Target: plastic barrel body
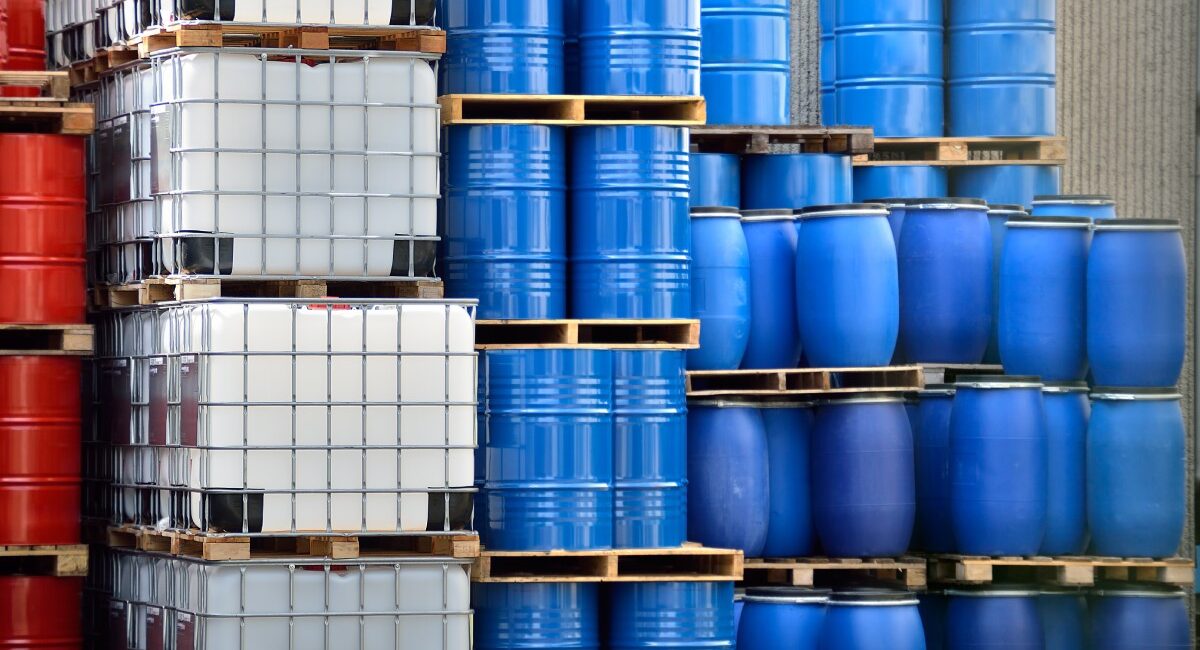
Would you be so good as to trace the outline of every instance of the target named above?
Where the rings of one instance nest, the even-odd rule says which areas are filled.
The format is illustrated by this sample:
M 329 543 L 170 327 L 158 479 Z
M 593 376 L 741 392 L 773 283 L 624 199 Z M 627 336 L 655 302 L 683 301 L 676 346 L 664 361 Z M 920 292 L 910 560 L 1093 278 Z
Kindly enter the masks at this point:
M 690 207 L 721 207 L 740 208 L 741 201 L 740 172 L 741 161 L 739 156 L 731 154 L 693 153 L 690 157 Z
M 744 369 L 767 368 L 794 368 L 800 362 L 801 345 L 796 316 L 796 288 L 795 279 L 797 236 L 794 220 L 787 212 L 772 216 L 743 217 L 742 225 L 749 253 L 750 305 L 749 336 L 741 364 Z
M 813 520 L 810 486 L 810 450 L 814 418 L 811 405 L 805 404 L 764 405 L 762 412 L 767 438 L 769 466 L 768 476 L 770 501 L 767 538 L 761 554 L 765 557 L 780 558 L 812 556 L 816 550 L 816 535 Z
M 646 2 L 642 0 L 609 0 L 601 2 L 580 1 L 579 28 L 580 66 L 581 94 L 602 95 L 700 95 L 701 47 L 701 27 L 700 0 L 681 0 L 670 2 Z
M 1086 598 L 1083 592 L 1064 589 L 1062 590 L 1042 591 L 1038 597 L 1038 606 L 1043 626 L 1045 645 L 1046 650 L 1084 650 L 1088 649 L 1087 638 L 1088 615 Z
M 1116 203 L 1111 197 L 1099 195 L 1040 195 L 1035 197 L 1032 206 L 1032 216 L 1084 217 L 1096 220 L 1117 219 Z
M 787 587 L 748 588 L 746 595 L 742 621 L 739 625 L 736 647 L 740 650 L 773 650 L 777 648 L 815 648 L 819 640 L 824 620 L 828 597 L 826 592 Z
M 907 198 L 914 198 L 949 195 L 948 184 L 948 176 L 946 168 L 916 165 L 906 166 L 884 166 L 858 167 L 853 170 L 854 202 L 870 202 L 884 197 Z
M 1090 635 L 1094 650 L 1184 650 L 1192 647 L 1187 596 L 1181 591 L 1141 587 L 1124 590 L 1101 590 L 1091 602 L 1090 617 Z
M 767 537 L 769 512 L 768 448 L 764 422 L 760 410 L 749 404 L 691 403 L 689 407 L 687 448 L 689 485 L 688 539 L 712 547 L 742 549 L 747 557 L 760 557 Z
M 1044 643 L 1044 635 L 1037 593 L 1030 591 L 1012 591 L 999 589 L 993 590 L 963 591 L 948 590 L 947 627 L 947 643 L 949 648 L 968 650 L 988 648 L 1002 648 L 1014 650 L 1052 650 Z
M 1084 554 L 1087 544 L 1086 495 L 1087 431 L 1090 407 L 1085 384 L 1061 386 L 1047 386 L 1043 393 L 1049 467 L 1047 489 L 1047 525 L 1039 554 L 1053 556 Z
M 750 337 L 750 261 L 747 240 L 737 211 L 692 211 L 691 269 L 692 315 L 701 321 L 700 348 L 686 352 L 688 369 L 699 370 L 737 369 L 741 363 Z
M 879 598 L 866 594 L 860 597 L 846 598 L 835 592 L 829 603 L 820 640 L 817 646 L 818 650 L 925 650 L 926 646 L 916 597 L 911 594 L 888 594 Z
M 733 624 L 733 582 L 636 582 L 609 585 L 607 636 L 609 650 L 637 650 L 645 648 L 665 649 L 672 648 L 681 650 L 733 648 L 735 639 Z
M 708 123 L 738 125 L 790 125 L 790 83 L 789 0 L 701 0 L 702 42 L 701 88 L 706 99 Z
M 836 81 L 837 70 L 836 63 L 836 42 L 837 0 L 819 0 L 819 10 L 821 41 L 820 48 L 820 81 L 821 103 L 821 123 L 827 125 L 839 125 L 837 110 Z
M 600 585 L 593 583 L 477 583 L 472 586 L 472 606 L 474 610 L 474 647 L 478 650 L 531 650 L 548 648 L 578 650 L 596 650 L 600 649 L 599 597 Z
M 1028 214 L 1014 205 L 1001 205 L 999 206 L 989 206 L 988 219 L 992 241 L 992 310 L 993 316 L 987 349 L 983 360 L 985 364 L 996 365 L 1001 363 L 999 348 L 999 316 L 1000 278 L 1002 254 L 1007 221 L 1011 218 L 1024 216 Z
M 1058 193 L 1061 181 L 1061 168 L 1056 166 L 1032 165 L 998 165 L 994 166 L 974 166 L 953 168 L 950 175 L 951 195 L 984 199 L 989 205 L 1004 204 L 1016 204 L 1028 208 L 1033 205 L 1034 196 Z
M 918 595 L 919 601 L 918 607 L 924 631 L 926 650 L 944 650 L 949 647 L 946 642 L 946 612 L 948 605 L 947 600 L 943 593 L 936 591 L 929 591 Z
M 560 94 L 564 92 L 563 55 L 563 16 L 561 2 L 548 0 L 444 0 L 442 19 L 447 31 L 448 49 L 442 64 L 444 91 L 448 93 L 487 93 Z
M 925 391 L 920 394 L 914 430 L 916 458 L 917 516 L 917 537 L 920 541 L 921 550 L 933 553 L 949 553 L 954 551 L 954 534 L 950 516 L 950 424 L 954 395 L 953 387 L 940 387 Z
M 813 205 L 845 204 L 852 202 L 853 186 L 853 174 L 850 156 L 823 154 L 759 154 L 743 156 L 741 200 L 743 210 L 776 209 L 799 209 Z

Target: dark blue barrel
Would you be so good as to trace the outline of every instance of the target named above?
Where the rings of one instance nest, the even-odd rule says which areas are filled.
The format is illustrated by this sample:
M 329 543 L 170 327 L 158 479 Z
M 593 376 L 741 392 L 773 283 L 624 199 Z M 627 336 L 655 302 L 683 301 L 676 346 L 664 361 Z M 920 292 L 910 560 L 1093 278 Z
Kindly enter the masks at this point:
M 906 210 L 902 236 L 898 249 L 900 289 L 900 347 L 909 362 L 978 364 L 985 354 L 991 326 L 992 245 L 985 203 L 974 199 L 929 199 L 910 202 Z
M 487 319 L 554 319 L 567 317 L 566 135 L 563 128 L 531 125 L 450 126 L 445 216 L 446 294 L 454 298 L 479 298 L 478 318 Z
M 579 5 L 581 0 L 562 0 L 564 35 L 563 67 L 564 71 L 564 93 L 569 94 L 580 94 L 580 69 L 579 32 Z
M 1087 348 L 1095 385 L 1161 387 L 1176 385 L 1181 371 L 1186 347 L 1187 271 L 1185 253 L 1177 220 L 1130 220 L 1097 221 L 1089 257 L 1087 275 Z
M 900 302 L 895 243 L 887 219 L 889 210 L 878 204 L 848 204 L 839 206 L 813 206 L 802 211 L 796 258 L 796 312 L 802 348 L 809 364 L 814 367 L 860 367 L 889 365 L 895 350 L 898 332 Z
M 801 355 L 801 345 L 796 316 L 796 265 L 797 231 L 792 210 L 755 210 L 742 212 L 742 225 L 748 247 L 750 264 L 750 335 L 741 365 L 743 369 L 793 368 L 798 365 Z
M 700 347 L 687 353 L 687 368 L 695 370 L 713 370 L 736 369 L 740 366 L 749 340 L 751 326 L 750 319 L 750 259 L 747 242 L 738 211 L 727 208 L 693 208 L 691 212 L 692 258 L 691 268 L 692 316 L 701 320 Z
M 678 0 L 670 2 L 646 2 L 642 0 L 601 0 L 580 2 L 579 34 L 581 89 L 583 94 L 602 95 L 700 95 L 701 43 L 700 0 Z
M 923 626 L 926 650 L 945 650 L 949 647 L 946 642 L 946 612 L 948 605 L 947 599 L 941 590 L 932 589 L 928 591 L 918 594 L 919 602 L 918 607 Z
M 743 594 L 735 591 L 733 609 L 734 631 L 735 641 L 738 635 L 740 627 L 740 623 L 744 607 L 744 603 Z
M 561 3 L 555 0 L 444 0 L 442 19 L 447 31 L 448 48 L 441 65 L 445 93 L 491 93 L 560 94 L 564 91 L 563 54 L 563 17 Z
M 1182 590 L 1151 584 L 1108 585 L 1096 591 L 1090 607 L 1090 635 L 1094 650 L 1185 650 L 1193 647 L 1189 622 L 1188 597 Z
M 808 206 L 851 203 L 853 191 L 853 174 L 850 156 L 823 154 L 759 154 L 743 156 L 741 208 L 749 210 L 766 209 L 800 209 Z
M 686 650 L 734 648 L 733 604 L 734 590 L 732 582 L 636 582 L 610 584 L 607 612 L 607 650 L 636 650 L 645 648 Z
M 914 166 L 879 166 L 857 167 L 853 169 L 854 202 L 874 202 L 879 197 L 887 197 L 912 198 L 949 195 L 947 170 L 943 167 L 912 165 Z
M 837 111 L 836 82 L 836 38 L 835 33 L 837 17 L 837 0 L 819 0 L 819 10 L 821 41 L 820 52 L 821 124 L 826 125 L 839 125 Z
M 1061 168 L 1057 166 L 1035 165 L 958 166 L 951 171 L 951 195 L 981 198 L 991 204 L 1017 204 L 1029 208 L 1032 204 L 1035 196 L 1058 193 L 1060 185 Z
M 911 593 L 886 590 L 858 589 L 834 593 L 829 602 L 818 650 L 925 650 L 924 634 L 916 596 Z
M 733 154 L 693 153 L 690 157 L 690 207 L 720 207 L 739 208 L 741 203 L 740 171 L 741 161 L 739 156 Z
M 1039 554 L 1051 556 L 1084 554 L 1087 544 L 1086 496 L 1087 432 L 1090 409 L 1087 384 L 1081 383 L 1047 384 L 1043 391 L 1048 459 L 1047 510 L 1046 529 Z
M 1038 608 L 1041 616 L 1046 650 L 1088 650 L 1087 633 L 1088 621 L 1087 600 L 1083 592 L 1075 589 L 1041 587 L 1038 599 Z
M 1000 272 L 1006 225 L 1010 218 L 1028 216 L 1020 205 L 989 205 L 988 214 L 988 219 L 992 241 L 992 311 L 993 315 L 991 331 L 989 337 L 988 346 L 984 359 L 985 364 L 997 365 L 1001 363 L 999 348 L 999 337 L 998 332 L 999 320 Z
M 1014 376 L 967 376 L 958 379 L 951 418 L 950 453 L 951 515 L 957 552 L 971 555 L 1035 555 L 1039 550 L 1046 525 L 1047 501 L 1048 450 L 1041 384 L 1035 378 Z
M 656 548 L 681 546 L 686 539 L 686 463 L 687 413 L 685 391 L 685 352 L 672 350 L 615 350 L 613 354 L 614 482 L 614 548 Z
M 754 403 L 707 401 L 689 403 L 687 455 L 689 483 L 688 538 L 709 547 L 742 549 L 747 557 L 760 557 L 767 537 L 769 516 L 768 447 L 764 421 L 760 411 Z
M 948 0 L 947 13 L 948 39 L 947 112 L 947 135 L 954 136 L 1047 136 L 1056 134 L 1055 0 L 1019 0 L 1004 2 L 979 2 L 975 0 Z
M 812 556 L 816 550 L 816 532 L 814 528 L 810 490 L 810 450 L 814 417 L 811 403 L 772 403 L 761 404 L 767 438 L 769 465 L 768 480 L 770 501 L 767 539 L 762 551 L 763 558 L 786 558 Z
M 790 81 L 789 0 L 702 0 L 702 49 L 701 88 L 706 99 L 708 123 L 736 125 L 790 125 Z
M 474 583 L 472 587 L 471 603 L 474 610 L 474 649 L 479 650 L 531 650 L 549 648 L 579 650 L 600 650 L 599 583 Z
M 610 549 L 613 541 L 613 477 L 612 352 L 607 350 L 561 349 L 491 350 L 487 354 L 488 426 L 486 483 L 488 503 L 487 534 L 490 548 L 497 550 Z
M 817 408 L 811 455 L 814 522 L 825 554 L 834 557 L 878 557 L 899 556 L 908 550 L 914 526 L 916 498 L 913 438 L 902 398 L 889 396 L 851 397 L 822 403 Z
M 917 503 L 916 536 L 920 542 L 920 550 L 933 553 L 952 553 L 955 547 L 953 526 L 950 517 L 950 424 L 955 392 L 953 385 L 931 385 L 920 393 L 917 415 L 913 429 L 915 442 Z
M 948 647 L 957 650 L 989 649 L 1022 650 L 1058 650 L 1045 644 L 1043 626 L 1038 604 L 1038 591 L 1033 587 L 1009 586 L 989 586 L 984 588 L 946 590 L 948 605 L 946 614 Z
M 572 130 L 571 312 L 574 318 L 689 318 L 691 310 L 689 255 L 690 238 L 688 134 L 686 129 L 650 126 L 579 127 Z M 603 7 L 610 3 L 590 3 Z
M 998 331 L 1000 356 L 1006 372 L 1039 376 L 1049 382 L 1077 381 L 1086 378 L 1087 368 L 1086 302 L 1088 250 L 1091 243 L 1091 219 L 1081 218 L 1013 217 L 1007 223 L 1000 272 Z
M 943 0 L 857 0 L 838 2 L 836 46 L 838 117 L 842 123 L 872 125 L 877 136 L 892 137 L 942 136 L 943 132 Z
M 1099 389 L 1092 396 L 1092 410 L 1087 439 L 1087 515 L 1092 537 L 1092 547 L 1097 555 L 1125 557 L 1172 557 L 1179 547 L 1185 521 L 1186 473 L 1185 433 L 1179 395 L 1170 390 Z
M 792 587 L 757 587 L 747 589 L 744 599 L 745 607 L 738 631 L 736 647 L 740 650 L 775 650 L 779 648 L 815 648 L 820 639 L 829 595 L 829 591 Z
M 1041 195 L 1035 196 L 1032 206 L 1032 216 L 1061 216 L 1086 217 L 1094 220 L 1113 219 L 1117 218 L 1116 204 L 1112 197 L 1104 195 Z

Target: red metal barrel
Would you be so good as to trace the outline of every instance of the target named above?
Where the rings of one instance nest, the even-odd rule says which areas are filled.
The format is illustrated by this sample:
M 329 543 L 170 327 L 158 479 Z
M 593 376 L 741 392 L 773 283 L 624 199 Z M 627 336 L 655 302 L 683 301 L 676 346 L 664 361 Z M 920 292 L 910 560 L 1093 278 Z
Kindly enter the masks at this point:
M 84 579 L 40 576 L 0 576 L 0 650 L 77 650 L 82 647 L 81 601 Z
M 83 322 L 85 307 L 85 192 L 84 139 L 76 136 L 36 134 L 0 134 L 0 323 L 58 324 Z
M 59 356 L 0 356 L 0 516 L 0 544 L 47 545 L 80 543 L 81 362 L 78 358 Z
M 41 71 L 46 69 L 44 5 L 43 0 L 0 0 L 0 6 L 6 5 L 5 12 L 6 18 L 7 57 L 2 67 L 7 70 L 28 71 Z M 4 88 L 0 95 L 13 97 L 28 96 L 39 96 L 39 91 L 35 88 Z

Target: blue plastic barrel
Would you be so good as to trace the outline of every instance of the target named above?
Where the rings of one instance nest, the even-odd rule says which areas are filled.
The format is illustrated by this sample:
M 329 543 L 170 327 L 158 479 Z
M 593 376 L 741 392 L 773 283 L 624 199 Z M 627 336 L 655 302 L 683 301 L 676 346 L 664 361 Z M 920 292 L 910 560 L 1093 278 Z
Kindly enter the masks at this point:
M 900 294 L 900 346 L 907 361 L 925 363 L 951 363 L 978 364 L 985 354 L 991 326 L 992 246 L 986 206 L 981 200 L 957 199 L 914 200 L 908 204 L 898 251 Z
M 914 198 L 949 195 L 947 169 L 943 167 L 912 165 L 901 166 L 877 166 L 855 167 L 853 171 L 854 195 L 854 202 L 876 202 L 881 197 Z
M 944 96 L 943 51 L 943 0 L 856 0 L 839 2 L 836 41 L 838 117 L 842 123 L 872 125 L 878 137 L 908 137 L 939 136 L 943 135 Z
M 1042 386 L 1035 378 L 1012 376 L 966 376 L 958 379 L 951 418 L 950 471 L 951 516 L 957 551 L 962 554 L 996 556 L 1024 556 L 1036 554 L 1040 548 L 1046 525 L 1047 506 L 1048 444 L 1045 430 Z
M 1130 584 L 1126 585 L 1107 585 L 1096 591 L 1090 607 L 1090 635 L 1094 650 L 1186 650 L 1192 648 L 1187 595 L 1181 590 L 1154 584 Z
M 444 0 L 442 17 L 447 33 L 448 47 L 441 64 L 444 93 L 486 93 L 561 94 L 564 90 L 563 55 L 563 15 L 561 5 L 557 0 Z
M 741 161 L 739 156 L 733 154 L 693 153 L 690 157 L 690 207 L 717 207 L 740 208 L 741 201 L 740 172 Z
M 1184 528 L 1187 492 L 1185 434 L 1179 395 L 1171 390 L 1098 389 L 1092 395 L 1092 410 L 1087 439 L 1087 515 L 1092 537 L 1092 547 L 1097 555 L 1124 557 L 1170 557 L 1178 550 Z
M 951 195 L 980 198 L 991 204 L 1015 204 L 1030 208 L 1035 196 L 1058 193 L 1060 185 L 1061 168 L 1057 166 L 1031 165 L 998 165 L 994 166 L 970 166 L 953 168 L 950 175 Z
M 772 209 L 799 209 L 813 205 L 843 204 L 852 202 L 853 186 L 853 173 L 850 156 L 825 154 L 757 154 L 743 156 L 741 200 L 743 210 Z
M 744 607 L 743 594 L 735 591 L 733 610 L 734 632 L 735 641 L 739 633 L 741 617 L 743 612 Z
M 819 11 L 821 42 L 819 55 L 820 61 L 821 123 L 825 125 L 839 125 L 837 111 L 836 82 L 836 38 L 835 33 L 837 17 L 837 0 L 819 0 Z
M 645 648 L 682 650 L 734 648 L 733 607 L 734 588 L 732 582 L 636 582 L 610 584 L 607 612 L 608 650 L 636 650 Z
M 761 412 L 754 403 L 730 401 L 689 402 L 687 455 L 689 483 L 688 539 L 710 547 L 742 549 L 747 557 L 760 557 L 767 537 L 769 516 L 769 474 L 767 437 Z
M 1112 197 L 1105 195 L 1039 195 L 1034 198 L 1032 206 L 1032 215 L 1040 217 L 1045 216 L 1061 216 L 1086 217 L 1094 220 L 1113 219 L 1117 218 L 1116 204 Z
M 916 419 L 913 429 L 915 444 L 917 502 L 916 535 L 920 542 L 920 550 L 933 553 L 952 553 L 955 547 L 953 526 L 950 517 L 950 423 L 955 391 L 953 385 L 932 385 L 920 392 Z
M 693 370 L 713 370 L 736 369 L 740 366 L 747 347 L 751 328 L 751 312 L 750 259 L 747 241 L 738 211 L 726 208 L 693 208 L 691 212 L 692 258 L 691 270 L 692 316 L 701 321 L 700 348 L 687 352 L 687 366 Z
M 580 94 L 580 62 L 579 39 L 579 6 L 580 0 L 562 0 L 564 35 L 563 68 L 564 72 L 564 93 L 569 94 Z
M 918 607 L 923 626 L 926 650 L 945 650 L 949 647 L 946 642 L 946 612 L 948 603 L 943 591 L 935 589 L 918 594 L 919 603 Z
M 708 123 L 736 125 L 790 125 L 790 81 L 789 0 L 701 0 L 702 40 L 701 88 L 706 99 Z
M 917 597 L 913 593 L 876 589 L 856 589 L 858 590 L 835 591 L 829 602 L 818 650 L 926 650 Z
M 1082 218 L 1013 217 L 1007 223 L 1000 272 L 998 331 L 1000 357 L 1007 373 L 1040 376 L 1045 382 L 1082 381 L 1087 373 L 1086 303 L 1088 250 L 1091 243 L 1091 219 Z
M 826 555 L 833 557 L 888 557 L 901 555 L 908 550 L 914 527 L 916 495 L 913 439 L 903 399 L 884 395 L 833 400 L 822 403 L 817 407 L 811 454 L 813 513 L 819 539 Z
M 690 239 L 688 134 L 686 129 L 650 126 L 606 126 L 572 128 L 571 247 L 571 313 L 574 318 L 688 318 L 691 314 L 689 254 Z
M 554 319 L 567 317 L 566 135 L 563 128 L 532 125 L 486 125 L 449 127 L 448 170 L 445 204 L 445 291 L 450 298 L 479 298 L 478 318 L 487 319 Z
M 1086 496 L 1087 432 L 1090 409 L 1087 384 L 1081 383 L 1047 384 L 1043 390 L 1043 398 L 1047 438 L 1048 466 L 1053 469 L 1048 473 L 1046 529 L 1039 554 L 1051 556 L 1074 555 L 1085 553 L 1087 544 Z
M 700 0 L 674 0 L 670 2 L 646 2 L 642 0 L 581 1 L 579 14 L 580 84 L 582 94 L 601 95 L 700 95 L 701 45 Z
M 524 350 L 495 350 L 487 352 L 488 428 L 486 479 L 489 547 L 496 550 L 607 549 L 613 544 L 613 417 L 612 413 L 613 353 L 607 350 L 563 349 L 532 349 Z
M 894 242 L 898 245 L 903 226 L 905 212 L 909 199 L 891 197 L 893 198 L 873 198 L 865 201 L 869 204 L 876 204 L 884 206 L 888 212 L 888 222 Z
M 982 588 L 946 590 L 948 605 L 946 614 L 948 647 L 955 649 L 990 648 L 1020 650 L 1053 650 L 1044 643 L 1044 632 L 1038 604 L 1038 592 L 1035 588 L 1019 586 L 988 586 Z
M 796 265 L 797 231 L 792 210 L 779 210 L 742 211 L 742 226 L 748 247 L 750 266 L 750 333 L 741 365 L 742 369 L 793 368 L 798 365 L 801 355 L 801 345 L 796 316 Z
M 615 350 L 613 354 L 614 482 L 614 548 L 656 548 L 681 546 L 686 540 L 686 463 L 687 414 L 685 390 L 685 352 L 672 350 Z
M 768 477 L 769 507 L 768 532 L 761 556 L 771 558 L 788 558 L 812 556 L 816 550 L 816 532 L 814 527 L 810 489 L 810 451 L 814 417 L 811 403 L 795 402 L 773 402 L 760 405 L 767 438 L 769 466 Z
M 988 219 L 992 241 L 992 307 L 993 319 L 987 348 L 984 359 L 984 364 L 997 365 L 1001 363 L 999 348 L 999 309 L 1000 273 L 1004 240 L 1007 222 L 1011 218 L 1028 216 L 1020 205 L 1000 205 L 989 205 L 988 214 Z
M 775 650 L 779 648 L 815 648 L 821 636 L 830 591 L 795 587 L 754 587 L 746 590 L 742 620 L 738 630 L 736 647 L 740 650 Z
M 1187 274 L 1185 253 L 1177 220 L 1129 220 L 1097 221 L 1088 261 L 1087 280 L 1087 349 L 1095 385 L 1161 387 L 1176 385 L 1182 369 L 1186 347 Z
M 531 650 L 549 648 L 579 650 L 600 650 L 599 595 L 600 585 L 595 583 L 474 583 L 472 587 L 471 603 L 474 611 L 474 649 L 479 650 Z
M 979 2 L 975 0 L 949 0 L 947 8 L 948 48 L 947 95 L 947 134 L 951 136 L 1047 136 L 1056 134 L 1055 0 L 1015 0 L 1004 2 Z
M 1038 608 L 1041 616 L 1046 650 L 1088 650 L 1087 635 L 1088 620 L 1087 601 L 1084 592 L 1075 589 L 1041 587 L 1038 599 Z

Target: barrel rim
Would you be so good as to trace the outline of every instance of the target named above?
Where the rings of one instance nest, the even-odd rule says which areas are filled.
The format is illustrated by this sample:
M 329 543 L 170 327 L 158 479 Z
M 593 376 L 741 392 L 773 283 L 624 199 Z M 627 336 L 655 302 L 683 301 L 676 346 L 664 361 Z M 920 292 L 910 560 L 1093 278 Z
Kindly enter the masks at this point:
M 793 209 L 789 208 L 770 208 L 768 209 L 745 209 L 740 211 L 740 219 L 744 222 L 794 221 L 795 217 Z
M 688 408 L 694 407 L 721 408 L 757 408 L 761 406 L 761 402 L 746 398 L 689 398 L 687 401 Z
M 1069 381 L 1067 382 L 1045 382 L 1043 385 L 1043 392 L 1054 394 L 1071 394 L 1080 393 L 1085 394 L 1089 392 L 1090 388 L 1086 381 Z
M 958 388 L 953 384 L 931 384 L 926 386 L 916 394 L 921 397 L 954 396 Z
M 889 217 L 889 208 L 882 204 L 841 204 L 839 205 L 817 206 L 810 206 L 801 210 L 798 215 L 801 220 L 847 217 Z
M 1018 204 L 989 204 L 989 214 L 992 213 L 1006 214 L 1011 213 L 1019 213 L 1027 216 L 1029 213 L 1025 206 Z
M 722 217 L 741 218 L 741 214 L 739 208 L 731 206 L 696 206 L 689 209 L 689 217 L 694 218 L 711 218 Z
M 904 404 L 910 401 L 902 394 L 898 392 L 896 393 L 858 394 L 850 394 L 846 397 L 831 397 L 815 401 L 817 406 L 845 405 L 858 404 L 886 404 L 891 403 Z
M 1182 399 L 1182 395 L 1176 387 L 1162 388 L 1128 387 L 1114 387 L 1098 386 L 1091 389 L 1090 399 L 1094 400 L 1115 401 L 1176 401 Z
M 833 591 L 828 603 L 829 606 L 912 606 L 920 604 L 917 596 L 914 592 L 877 588 L 861 588 L 844 591 Z
M 793 604 L 826 604 L 833 590 L 828 589 L 785 586 L 764 586 L 747 588 L 743 597 L 743 602 L 748 603 L 755 602 Z
M 1010 217 L 1004 226 L 1011 228 L 1050 228 L 1069 229 L 1073 228 L 1084 229 L 1089 229 L 1095 221 L 1091 218 L 1085 217 L 1061 216 L 1053 215 L 1049 216 L 1026 216 Z
M 887 197 L 883 198 L 871 198 L 864 200 L 864 203 L 871 204 L 880 204 L 892 209 L 903 207 L 906 207 L 911 200 L 913 199 L 901 197 Z
M 945 590 L 945 595 L 949 597 L 963 597 L 980 598 L 1003 597 L 1009 598 L 1016 597 L 1032 597 L 1040 595 L 1041 587 L 1036 585 L 1019 585 L 989 585 L 977 588 L 950 588 Z
M 1086 595 L 1087 591 L 1081 588 L 1056 585 L 1039 585 L 1039 596 L 1074 596 L 1081 597 Z
M 788 401 L 766 401 L 757 403 L 757 408 L 768 409 L 788 409 L 811 408 L 817 404 L 817 400 L 790 400 Z
M 1171 599 L 1187 597 L 1188 592 L 1182 588 L 1169 586 L 1159 583 L 1123 583 L 1119 584 L 1110 584 L 1098 586 L 1090 593 L 1102 597 L 1125 597 Z
M 1097 231 L 1177 231 L 1181 230 L 1181 221 L 1173 219 L 1102 219 L 1094 222 L 1093 229 Z
M 1078 194 L 1076 195 L 1035 195 L 1033 201 L 1033 206 L 1056 204 L 1081 205 L 1115 206 L 1116 202 L 1111 195 L 1095 194 Z
M 961 387 L 986 389 L 999 388 L 1036 388 L 1040 389 L 1044 387 L 1040 377 L 1031 375 L 966 375 L 956 378 L 955 385 Z
M 988 206 L 985 200 L 976 198 L 946 197 L 913 198 L 907 205 L 907 209 L 936 210 L 975 210 L 987 212 Z

